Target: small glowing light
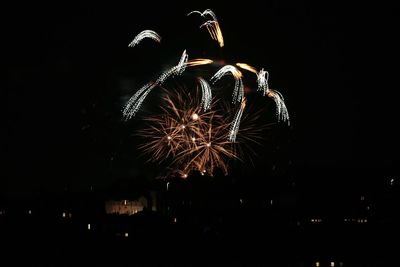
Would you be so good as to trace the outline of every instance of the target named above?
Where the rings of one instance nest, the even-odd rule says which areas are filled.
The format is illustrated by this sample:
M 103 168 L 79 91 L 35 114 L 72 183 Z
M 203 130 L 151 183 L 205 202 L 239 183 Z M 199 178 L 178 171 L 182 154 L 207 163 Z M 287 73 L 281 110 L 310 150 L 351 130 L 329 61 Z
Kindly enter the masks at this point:
M 166 186 L 167 192 L 169 189 L 169 183 L 171 182 L 167 182 Z
M 177 222 L 177 218 L 175 216 L 174 221 L 175 224 Z
M 69 213 L 69 218 L 72 218 L 72 213 Z
M 204 168 L 203 173 L 206 173 L 206 169 L 205 170 Z
M 187 174 L 183 174 L 182 176 L 183 178 L 187 178 L 189 176 Z
M 193 121 L 194 120 L 198 120 L 199 118 L 198 114 L 194 113 L 192 116 Z
M 320 267 L 320 262 L 318 261 L 316 261 L 315 264 L 316 267 Z
M 239 200 L 242 205 L 243 201 L 243 200 L 241 199 Z
M 367 210 L 369 211 L 370 210 L 370 206 L 367 206 L 366 209 Z
M 88 223 L 87 228 L 89 230 L 91 230 L 91 225 L 92 224 Z
M 211 143 L 207 143 L 206 146 L 209 147 L 211 146 Z
M 362 201 L 366 200 L 365 199 L 365 196 L 361 196 L 360 199 Z
M 64 218 L 66 217 L 66 213 L 64 211 L 62 214 L 63 219 Z
M 311 222 L 314 222 L 314 219 L 311 219 Z
M 126 232 L 124 235 L 126 237 L 130 236 L 128 235 L 130 234 Z
M 190 138 L 193 140 L 191 141 L 196 141 L 196 138 L 194 137 Z
M 331 261 L 330 264 L 331 267 L 335 267 L 335 262 L 333 261 Z
M 167 136 L 167 139 L 170 140 L 173 138 L 171 136 Z
M 270 203 L 270 205 L 273 205 L 273 200 L 271 198 Z
M 394 178 L 393 177 L 390 181 L 390 185 L 393 186 L 394 182 Z
M 124 205 L 127 205 L 127 200 L 124 200 Z
M 184 125 L 182 125 L 181 128 L 184 129 L 187 127 Z
M 32 211 L 30 210 L 28 210 L 28 214 L 31 215 L 32 213 Z

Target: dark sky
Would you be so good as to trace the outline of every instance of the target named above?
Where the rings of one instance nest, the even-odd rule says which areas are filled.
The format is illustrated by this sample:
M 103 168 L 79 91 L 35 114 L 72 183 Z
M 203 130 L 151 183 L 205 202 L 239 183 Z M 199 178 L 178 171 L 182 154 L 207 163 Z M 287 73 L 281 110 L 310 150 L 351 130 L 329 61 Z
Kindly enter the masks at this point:
M 330 1 L 317 5 L 301 1 L 245 1 L 238 4 L 195 2 L 186 5 L 172 1 L 160 4 L 146 2 L 139 6 L 133 1 L 130 5 L 109 4 L 36 4 L 7 7 L 5 28 L 6 58 L 3 62 L 6 66 L 7 86 L 3 127 L 7 130 L 2 145 L 7 164 L 3 170 L 1 192 L 11 192 L 43 190 L 61 190 L 65 187 L 82 188 L 92 184 L 106 186 L 119 176 L 140 174 L 141 167 L 125 124 L 121 122 L 122 97 L 145 82 L 144 78 L 157 71 L 171 55 L 179 55 L 185 47 L 197 53 L 203 45 L 215 49 L 215 44 L 199 29 L 195 19 L 186 17 L 187 11 L 212 8 L 219 19 L 226 43 L 223 56 L 233 61 L 245 61 L 252 65 L 269 69 L 271 87 L 280 90 L 285 97 L 292 121 L 290 157 L 296 166 L 308 168 L 324 168 L 395 169 L 398 163 L 397 96 L 398 89 L 397 14 L 392 6 L 365 4 L 352 4 Z M 157 47 L 151 42 L 137 50 L 128 49 L 127 45 L 137 33 L 145 29 L 154 29 L 163 36 L 163 47 Z M 152 64 L 141 65 L 150 54 Z M 126 164 L 132 162 L 128 171 Z

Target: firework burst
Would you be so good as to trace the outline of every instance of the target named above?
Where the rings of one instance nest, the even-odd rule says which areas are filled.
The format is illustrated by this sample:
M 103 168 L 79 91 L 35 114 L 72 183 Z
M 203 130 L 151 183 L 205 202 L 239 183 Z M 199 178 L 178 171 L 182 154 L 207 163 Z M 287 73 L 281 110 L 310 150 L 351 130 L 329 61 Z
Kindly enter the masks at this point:
M 150 155 L 149 161 L 161 163 L 166 162 L 173 171 L 185 179 L 193 170 L 205 174 L 212 175 L 217 167 L 227 174 L 230 160 L 240 158 L 239 148 L 241 144 L 234 141 L 239 129 L 240 119 L 243 113 L 246 101 L 242 101 L 241 107 L 235 115 L 233 121 L 231 116 L 226 115 L 232 113 L 232 109 L 229 104 L 221 100 L 213 99 L 209 110 L 205 110 L 199 105 L 201 101 L 202 89 L 197 87 L 195 91 L 172 89 L 160 88 L 164 96 L 161 101 L 160 111 L 153 115 L 147 116 L 144 119 L 146 126 L 138 130 L 136 134 L 145 140 L 139 147 L 144 153 Z M 260 127 L 257 123 L 258 114 L 248 121 L 247 127 L 240 131 L 242 138 L 255 141 L 259 138 Z
M 189 54 L 184 50 L 177 64 L 161 73 L 157 78 L 141 87 L 127 102 L 123 110 L 123 117 L 128 120 L 137 114 L 148 95 L 154 91 L 158 91 L 158 111 L 142 117 L 146 126 L 139 129 L 136 135 L 144 140 L 140 148 L 146 155 L 150 155 L 149 161 L 160 163 L 166 163 L 172 172 L 186 178 L 191 172 L 196 171 L 202 174 L 212 175 L 216 169 L 221 169 L 224 174 L 228 174 L 229 164 L 232 160 L 245 159 L 244 147 L 251 148 L 251 144 L 257 144 L 262 137 L 261 133 L 266 125 L 260 125 L 257 119 L 261 116 L 260 110 L 250 113 L 248 93 L 254 91 L 261 91 L 260 97 L 266 97 L 271 99 L 275 102 L 277 122 L 289 122 L 289 115 L 282 94 L 276 90 L 270 89 L 268 84 L 269 72 L 261 68 L 260 70 L 246 63 L 237 63 L 233 65 L 225 64 L 225 61 L 215 61 L 211 59 L 203 58 L 189 59 Z M 206 27 L 212 39 L 216 40 L 221 48 L 225 45 L 220 27 L 216 15 L 208 9 L 202 12 L 198 11 L 192 11 L 187 15 L 196 14 L 208 20 L 199 27 Z M 146 37 L 158 42 L 162 39 L 155 31 L 145 30 L 136 36 L 129 46 L 133 47 Z M 177 81 L 179 77 L 192 77 L 191 83 L 171 87 L 169 81 Z M 245 86 L 246 75 L 255 78 L 257 82 L 257 90 Z M 221 91 L 232 90 L 232 100 L 230 104 Z M 233 88 L 221 77 L 232 76 L 235 82 Z M 192 68 L 206 67 L 208 71 L 202 72 L 197 71 L 193 78 Z M 244 70 L 244 75 L 239 69 Z M 208 75 L 212 71 L 214 75 Z

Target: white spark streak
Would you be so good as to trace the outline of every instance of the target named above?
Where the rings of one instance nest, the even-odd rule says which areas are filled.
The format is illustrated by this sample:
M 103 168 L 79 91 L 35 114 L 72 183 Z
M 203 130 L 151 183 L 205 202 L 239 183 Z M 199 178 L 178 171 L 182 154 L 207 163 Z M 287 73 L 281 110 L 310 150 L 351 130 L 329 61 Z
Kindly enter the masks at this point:
M 164 81 L 173 75 L 181 75 L 184 71 L 187 64 L 188 56 L 185 49 L 178 64 L 177 65 L 162 73 L 155 82 L 148 83 L 138 90 L 128 101 L 123 111 L 123 115 L 125 118 L 127 120 L 133 117 L 137 113 L 146 97 L 154 87 L 163 84 Z
M 157 84 L 158 83 L 152 83 L 152 82 L 145 85 L 136 92 L 128 101 L 123 111 L 123 115 L 125 118 L 127 120 L 134 116 L 139 109 L 140 109 L 141 105 L 145 98 L 150 92 Z
M 246 99 L 243 99 L 243 100 L 239 109 L 236 113 L 233 121 L 230 128 L 228 140 L 232 142 L 235 142 L 237 134 L 239 130 L 241 118 L 243 114 L 243 111 L 246 105 Z
M 177 66 L 176 74 L 179 75 L 181 75 L 185 70 L 187 65 L 188 59 L 188 53 L 187 55 L 186 50 L 184 50 L 182 54 L 181 58 Z
M 273 90 L 269 89 L 267 96 L 271 98 L 275 101 L 276 107 L 276 111 L 278 119 L 278 123 L 280 121 L 286 122 L 286 120 L 289 126 L 290 124 L 290 123 L 288 111 L 284 102 L 284 99 L 281 93 L 275 90 Z
M 149 30 L 145 30 L 136 35 L 132 42 L 127 46 L 129 47 L 133 47 L 140 43 L 144 38 L 149 38 L 154 40 L 157 42 L 161 42 L 161 38 L 159 34 L 158 35 L 155 31 Z
M 222 32 L 220 28 L 219 23 L 215 14 L 212 10 L 208 9 L 206 9 L 206 10 L 202 12 L 198 11 L 193 11 L 189 13 L 188 12 L 188 16 L 192 14 L 200 14 L 200 15 L 205 18 L 208 14 L 212 19 L 207 21 L 200 26 L 200 28 L 206 26 L 207 29 L 212 39 L 217 41 L 218 42 L 220 47 L 224 47 L 224 42 Z
M 198 77 L 202 91 L 202 96 L 201 105 L 205 111 L 209 110 L 211 106 L 212 97 L 212 93 L 210 85 L 202 78 L 200 77 Z
M 217 21 L 216 15 L 215 14 L 212 10 L 208 9 L 207 9 L 202 12 L 196 10 L 194 11 L 189 12 L 187 15 L 188 16 L 195 13 L 198 14 L 199 14 L 203 17 L 207 16 L 205 15 L 210 15 L 213 19 L 213 20 Z
M 186 50 L 184 50 L 182 54 L 181 58 L 178 64 L 177 65 L 162 73 L 157 80 L 157 83 L 161 84 L 168 78 L 173 75 L 182 75 L 188 64 L 187 62 L 188 60 L 188 55 L 186 52 Z
M 213 84 L 214 83 L 222 77 L 230 73 L 234 76 L 235 80 L 235 85 L 233 93 L 233 102 L 238 101 L 236 102 L 240 102 L 244 96 L 244 88 L 242 80 L 242 73 L 235 67 L 231 65 L 227 65 L 223 67 L 216 73 L 215 73 L 211 80 L 214 80 Z
M 257 76 L 258 88 L 257 90 L 259 91 L 263 91 L 265 96 L 266 95 L 269 93 L 269 88 L 268 83 L 269 75 L 268 71 L 266 71 L 263 69 L 262 69 L 258 72 Z

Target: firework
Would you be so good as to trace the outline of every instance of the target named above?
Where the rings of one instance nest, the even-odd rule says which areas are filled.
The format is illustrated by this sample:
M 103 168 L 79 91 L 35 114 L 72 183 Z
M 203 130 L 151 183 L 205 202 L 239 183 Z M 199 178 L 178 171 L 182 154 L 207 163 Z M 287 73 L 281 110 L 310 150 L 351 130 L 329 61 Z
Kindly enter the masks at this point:
M 275 101 L 277 121 L 289 123 L 289 115 L 282 95 L 279 91 L 270 89 L 268 84 L 269 72 L 263 69 L 260 70 L 246 63 L 236 63 L 236 67 L 232 65 L 225 65 L 224 61 L 216 61 L 206 58 L 189 59 L 188 52 L 184 50 L 177 65 L 163 71 L 157 78 L 141 87 L 127 102 L 123 110 L 124 119 L 129 119 L 136 115 L 148 95 L 156 89 L 162 96 L 157 107 L 158 112 L 144 117 L 145 126 L 137 131 L 137 135 L 145 140 L 140 147 L 144 154 L 150 155 L 149 160 L 160 163 L 165 163 L 172 172 L 186 178 L 191 172 L 196 171 L 205 174 L 213 175 L 215 169 L 220 169 L 227 175 L 230 161 L 240 159 L 247 156 L 243 152 L 246 146 L 254 154 L 250 144 L 258 144 L 258 140 L 262 139 L 261 132 L 265 125 L 259 125 L 257 121 L 260 115 L 260 111 L 252 112 L 244 90 L 244 81 L 248 80 L 239 69 L 246 70 L 245 74 L 256 77 L 257 85 L 257 91 L 262 91 L 262 95 Z M 198 14 L 207 20 L 199 28 L 206 27 L 211 37 L 219 43 L 220 47 L 224 46 L 223 36 L 215 13 L 207 8 L 204 12 L 192 11 L 187 15 Z M 150 38 L 160 43 L 161 37 L 154 31 L 144 30 L 128 46 L 133 47 L 145 38 Z M 220 92 L 228 89 L 231 85 L 221 78 L 228 75 L 232 75 L 235 81 L 232 94 L 232 102 L 228 103 Z M 179 76 L 187 79 L 191 77 L 194 83 L 190 83 L 190 89 L 187 85 L 171 87 L 167 80 L 177 82 Z M 202 71 L 197 71 L 194 78 L 191 70 L 203 66 Z M 211 88 L 209 81 L 214 85 L 218 82 L 219 87 Z M 252 88 L 245 87 L 247 94 Z M 219 68 L 215 73 L 214 66 Z M 210 71 L 216 74 L 209 76 Z M 203 71 L 206 66 L 208 71 Z
M 256 68 L 253 67 L 245 63 L 236 63 L 236 67 L 237 66 L 241 68 L 251 72 L 257 74 L 257 72 Z
M 132 47 L 133 47 L 140 43 L 143 39 L 148 38 L 152 39 L 157 42 L 161 42 L 161 38 L 159 34 L 158 35 L 155 31 L 149 30 L 145 30 L 141 32 L 136 36 L 135 37 L 132 42 L 127 46 Z
M 207 111 L 199 107 L 200 98 L 198 92 L 185 93 L 178 90 L 170 90 L 164 89 L 165 96 L 162 100 L 161 110 L 160 114 L 149 116 L 145 118 L 146 126 L 138 131 L 138 135 L 146 140 L 140 147 L 145 153 L 151 155 L 151 161 L 160 162 L 169 161 L 169 167 L 183 177 L 193 171 L 197 171 L 203 173 L 213 174 L 215 168 L 220 168 L 226 175 L 228 172 L 228 164 L 229 160 L 239 158 L 234 140 L 236 138 L 230 133 L 233 131 L 237 134 L 241 117 L 247 100 L 243 100 L 240 110 L 235 116 L 233 125 L 230 118 L 225 115 L 231 113 L 230 105 L 217 100 L 213 101 L 210 109 Z M 243 135 L 247 134 L 251 136 L 257 129 L 256 125 L 252 125 Z M 229 140 L 226 136 L 230 136 Z
M 263 91 L 264 95 L 268 95 L 269 91 L 268 81 L 269 77 L 269 73 L 263 69 L 261 69 L 257 74 L 258 91 Z
M 200 84 L 202 91 L 202 96 L 201 105 L 205 111 L 209 110 L 211 106 L 212 97 L 212 93 L 210 85 L 207 82 L 207 81 L 200 77 L 198 77 L 198 80 Z
M 207 9 L 203 12 L 197 11 L 193 11 L 189 13 L 188 12 L 188 16 L 192 14 L 198 14 L 205 18 L 205 17 L 209 16 L 213 19 L 207 21 L 200 26 L 200 28 L 205 27 L 213 40 L 216 40 L 221 48 L 224 46 L 224 41 L 221 29 L 219 25 L 219 23 L 216 16 L 214 12 L 209 9 Z
M 273 99 L 276 105 L 276 111 L 278 119 L 278 123 L 280 121 L 287 122 L 289 126 L 290 124 L 289 115 L 285 104 L 284 99 L 281 93 L 275 90 L 269 90 L 269 93 L 268 91 L 267 96 Z
M 215 72 L 214 76 L 210 79 L 214 81 L 214 83 L 220 79 L 222 77 L 230 73 L 232 74 L 235 80 L 235 84 L 233 94 L 232 93 L 233 98 L 233 102 L 238 101 L 236 102 L 241 102 L 241 101 L 244 96 L 244 88 L 242 80 L 242 73 L 235 67 L 231 65 L 227 65 L 223 67 L 216 73 Z
M 232 121 L 229 133 L 229 138 L 228 136 L 229 141 L 234 142 L 236 141 L 236 136 L 239 130 L 239 128 L 244 109 L 246 105 L 246 99 L 243 99 L 242 103 L 241 103 L 240 107 L 236 113 L 236 114 L 233 121 Z

